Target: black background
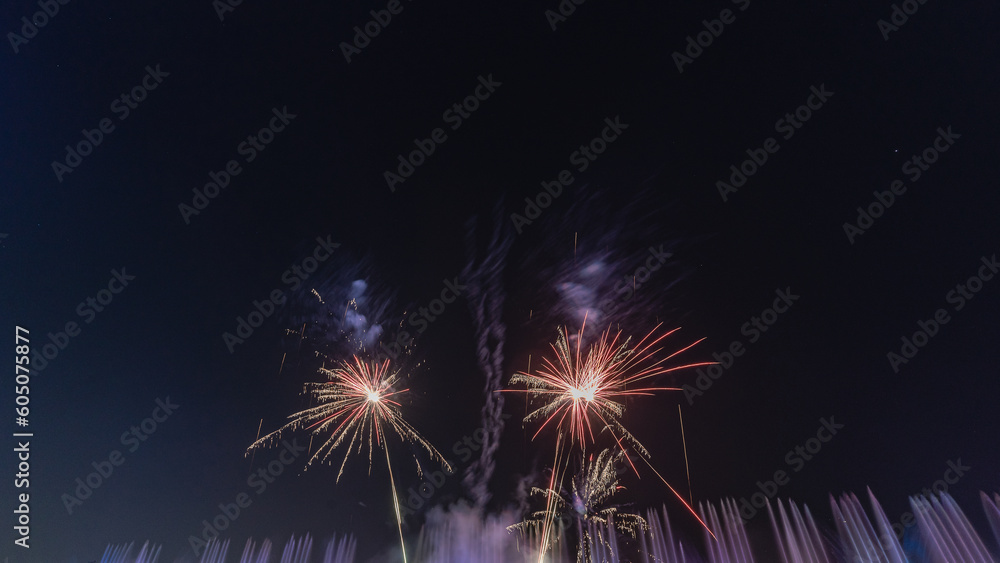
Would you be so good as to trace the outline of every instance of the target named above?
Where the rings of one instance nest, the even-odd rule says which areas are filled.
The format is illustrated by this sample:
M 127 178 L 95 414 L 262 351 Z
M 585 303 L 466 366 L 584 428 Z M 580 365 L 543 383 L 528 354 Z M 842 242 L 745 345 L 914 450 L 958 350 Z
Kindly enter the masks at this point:
M 13 561 L 91 561 L 110 543 L 151 540 L 164 545 L 164 558 L 191 557 L 187 539 L 246 487 L 252 464 L 243 455 L 262 421 L 265 432 L 301 406 L 300 384 L 318 378 L 304 360 L 280 366 L 292 325 L 274 315 L 231 355 L 220 336 L 281 282 L 282 271 L 311 253 L 318 235 L 341 243 L 337 257 L 309 283 L 338 278 L 363 259 L 380 273 L 370 284 L 395 293 L 396 315 L 431 300 L 465 266 L 466 220 L 475 215 L 486 226 L 498 201 L 506 220 L 569 164 L 569 154 L 601 133 L 604 119 L 618 116 L 629 128 L 515 240 L 505 270 L 508 376 L 546 349 L 556 326 L 528 319 L 553 304 L 545 298 L 547 257 L 572 258 L 574 233 L 583 248 L 602 248 L 634 272 L 648 247 L 666 243 L 675 251 L 671 268 L 651 278 L 647 315 L 627 330 L 644 333 L 659 321 L 682 327 L 683 342 L 708 337 L 690 356 L 704 361 L 739 338 L 741 325 L 770 305 L 777 289 L 789 288 L 801 298 L 692 405 L 678 392 L 635 402 L 624 418 L 671 481 L 685 483 L 676 404 L 682 404 L 695 499 L 749 498 L 829 416 L 845 427 L 778 492 L 809 505 L 829 525 L 828 493 L 874 489 L 892 521 L 907 509 L 906 497 L 942 478 L 950 459 L 972 467 L 950 490 L 979 526 L 978 490 L 997 490 L 998 281 L 989 281 L 964 309 L 956 312 L 944 297 L 998 251 L 996 4 L 929 0 L 886 40 L 876 24 L 893 13 L 890 2 L 855 8 L 828 2 L 676 5 L 589 0 L 552 29 L 545 15 L 554 2 L 471 4 L 412 1 L 348 64 L 339 47 L 385 3 L 238 5 L 221 20 L 211 2 L 68 3 L 26 43 L 2 53 L 1 222 L 3 325 L 29 327 L 36 350 L 71 320 L 83 328 L 31 383 L 31 552 L 14 547 L 11 510 L 5 507 L 3 551 Z M 237 547 L 248 537 L 282 541 L 291 534 L 355 534 L 362 557 L 378 557 L 396 539 L 385 470 L 361 456 L 335 485 L 336 468 L 288 469 L 227 530 Z M 478 427 L 482 396 L 468 307 L 449 306 L 416 345 L 408 419 L 444 452 Z M 521 476 L 547 463 L 553 439 L 520 429 L 525 406 L 511 399 L 490 509 L 504 508 Z M 285 106 L 296 118 L 188 225 L 177 208 L 236 154 L 236 146 Z M 60 499 L 137 424 L 166 396 L 181 406 L 70 516 Z M 442 111 L 474 92 L 480 75 L 503 84 L 393 193 L 382 174 L 442 122 Z M 774 133 L 775 122 L 807 101 L 812 85 L 835 94 L 725 203 L 714 185 Z M 885 357 L 941 307 L 952 319 L 896 374 Z M 842 228 L 897 178 L 909 189 L 852 245 Z M 51 165 L 106 116 L 117 126 L 78 167 L 58 181 Z M 115 268 L 137 278 L 90 324 L 83 324 L 76 305 L 105 287 Z M 108 109 L 111 101 L 140 83 L 149 64 L 170 75 L 122 122 Z M 961 138 L 914 183 L 900 169 L 949 125 Z M 672 57 L 726 8 L 736 19 L 680 73 Z M 696 534 L 662 484 L 631 482 L 625 498 L 643 509 L 665 502 L 682 528 Z M 37 3 L 5 3 L 2 30 L 17 33 Z M 13 419 L 6 420 L 4 491 L 14 492 Z M 432 502 L 446 505 L 464 494 L 454 478 Z M 421 483 L 410 466 L 396 478 L 402 489 Z M 3 387 L 3 409 L 13 409 L 12 376 Z M 678 376 L 677 383 L 694 383 L 694 371 Z M 609 231 L 619 247 L 599 245 Z M 257 468 L 278 452 L 257 454 Z

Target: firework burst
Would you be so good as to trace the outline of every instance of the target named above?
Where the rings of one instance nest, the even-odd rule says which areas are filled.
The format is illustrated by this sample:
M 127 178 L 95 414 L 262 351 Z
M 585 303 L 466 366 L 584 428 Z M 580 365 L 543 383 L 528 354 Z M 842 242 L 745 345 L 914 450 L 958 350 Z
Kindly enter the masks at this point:
M 589 546 L 595 541 L 589 534 L 593 525 L 612 526 L 619 532 L 634 538 L 647 528 L 645 519 L 638 515 L 621 511 L 619 506 L 607 503 L 622 487 L 619 483 L 619 472 L 624 454 L 620 451 L 605 448 L 596 458 L 591 454 L 580 470 L 571 480 L 571 487 L 569 491 L 535 488 L 530 492 L 534 495 L 547 495 L 547 509 L 533 513 L 525 520 L 508 528 L 508 530 L 529 533 L 545 526 L 548 518 L 553 516 L 564 524 L 575 523 L 578 537 L 578 561 L 590 561 Z
M 403 440 L 423 446 L 433 460 L 441 462 L 446 468 L 450 468 L 441 454 L 402 417 L 399 399 L 410 389 L 396 389 L 400 375 L 399 371 L 391 371 L 388 359 L 380 363 L 365 361 L 355 355 L 351 361 L 341 361 L 334 369 L 321 368 L 320 372 L 327 376 L 331 381 L 306 383 L 304 388 L 317 405 L 291 415 L 291 422 L 254 442 L 246 452 L 249 453 L 259 448 L 271 445 L 284 434 L 304 429 L 309 430 L 314 436 L 328 435 L 308 461 L 308 466 L 317 461 L 325 462 L 336 449 L 346 442 L 347 448 L 337 476 L 338 482 L 351 453 L 360 453 L 366 441 L 370 466 L 375 446 L 385 447 L 386 429 L 391 429 Z M 422 473 L 418 462 L 417 473 Z
M 638 471 L 626 453 L 626 442 L 704 527 L 713 534 L 694 510 L 649 462 L 650 453 L 621 422 L 625 399 L 632 396 L 647 396 L 656 391 L 679 391 L 681 388 L 648 386 L 650 379 L 675 371 L 715 363 L 701 362 L 670 366 L 669 361 L 702 341 L 698 340 L 664 357 L 660 355 L 660 343 L 679 329 L 674 329 L 656 337 L 660 324 L 634 345 L 618 331 L 612 336 L 610 326 L 589 349 L 583 345 L 586 320 L 572 339 L 564 327 L 552 347 L 554 359 L 545 357 L 536 373 L 518 372 L 511 378 L 511 384 L 524 384 L 527 390 L 505 390 L 524 392 L 543 401 L 541 405 L 524 417 L 524 423 L 543 420 L 532 439 L 537 437 L 550 424 L 558 429 L 560 438 L 557 442 L 556 466 L 560 457 L 559 444 L 564 432 L 568 434 L 570 448 L 578 442 L 584 452 L 587 444 L 596 442 L 593 424 L 597 423 L 599 431 L 608 430 L 637 476 Z M 542 521 L 543 550 L 549 540 L 550 524 L 554 519 L 556 501 L 551 490 L 559 471 L 554 468 L 546 513 L 550 515 Z
M 571 444 L 579 442 L 584 448 L 587 442 L 595 442 L 593 423 L 596 418 L 600 429 L 610 429 L 619 445 L 624 438 L 645 456 L 649 453 L 620 422 L 624 409 L 623 400 L 628 397 L 650 395 L 655 391 L 678 391 L 682 389 L 673 387 L 649 387 L 643 385 L 650 379 L 674 371 L 714 363 L 704 362 L 667 367 L 668 361 L 697 344 L 699 340 L 663 358 L 657 359 L 659 343 L 679 329 L 674 329 L 654 338 L 660 324 L 633 346 L 619 331 L 612 336 L 610 328 L 603 332 L 597 342 L 584 351 L 584 325 L 571 339 L 566 328 L 561 329 L 555 343 L 551 345 L 555 359 L 545 358 L 536 373 L 518 372 L 511 379 L 511 385 L 524 384 L 527 390 L 504 390 L 510 392 L 525 392 L 544 401 L 541 406 L 527 414 L 523 422 L 543 420 L 532 439 L 538 436 L 546 426 L 555 421 L 555 426 L 568 432 Z
M 325 462 L 336 449 L 346 442 L 347 448 L 337 476 L 338 483 L 351 452 L 358 453 L 367 445 L 370 472 L 373 452 L 376 446 L 385 449 L 401 543 L 403 545 L 400 509 L 388 449 L 386 430 L 390 429 L 404 441 L 420 445 L 427 451 L 432 460 L 438 461 L 450 472 L 451 468 L 443 456 L 402 417 L 400 399 L 409 389 L 396 390 L 400 375 L 399 371 L 391 370 L 388 359 L 382 362 L 366 361 L 355 355 L 351 361 L 340 361 L 333 369 L 321 368 L 320 372 L 328 376 L 331 381 L 320 383 L 305 383 L 305 392 L 310 394 L 316 405 L 289 416 L 293 420 L 272 433 L 257 440 L 248 448 L 247 453 L 272 444 L 285 433 L 307 428 L 314 435 L 328 435 L 308 461 L 307 466 L 317 461 Z M 420 463 L 414 455 L 418 475 L 423 475 Z M 405 544 L 402 557 L 406 560 Z

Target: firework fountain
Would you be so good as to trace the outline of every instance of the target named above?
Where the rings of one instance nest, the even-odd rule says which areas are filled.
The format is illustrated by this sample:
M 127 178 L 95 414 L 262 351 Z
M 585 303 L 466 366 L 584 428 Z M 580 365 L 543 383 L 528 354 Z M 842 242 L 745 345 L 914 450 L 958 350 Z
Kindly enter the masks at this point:
M 478 364 L 484 377 L 481 416 L 485 432 L 479 456 L 464 472 L 463 482 L 469 501 L 431 508 L 408 559 L 388 439 L 414 444 L 451 471 L 448 461 L 404 419 L 402 373 L 388 361 L 367 360 L 384 331 L 385 303 L 364 280 L 311 291 L 323 314 L 296 331 L 300 344 L 310 328 L 318 344 L 327 338 L 328 364 L 319 370 L 329 381 L 304 385 L 314 405 L 291 416 L 292 421 L 253 443 L 246 453 L 271 445 L 285 433 L 307 431 L 324 439 L 307 464 L 323 463 L 340 447 L 338 481 L 350 456 L 367 450 L 370 469 L 377 449 L 384 449 L 403 560 L 430 563 L 600 562 L 719 563 L 950 562 L 990 562 L 997 561 L 950 495 L 909 499 L 917 524 L 902 544 L 870 490 L 868 513 L 854 494 L 830 499 L 832 525 L 817 522 L 809 508 L 790 501 L 767 501 L 771 538 L 751 537 L 734 500 L 690 505 L 653 466 L 650 453 L 623 423 L 626 401 L 677 389 L 656 383 L 662 375 L 712 362 L 675 362 L 701 340 L 681 344 L 670 354 L 661 353 L 666 341 L 678 330 L 660 331 L 661 324 L 633 343 L 619 327 L 641 326 L 636 317 L 654 299 L 649 292 L 637 298 L 637 285 L 618 287 L 614 275 L 625 265 L 611 258 L 612 241 L 601 237 L 603 251 L 577 259 L 575 233 L 572 267 L 555 265 L 548 276 L 555 284 L 560 322 L 540 321 L 560 328 L 550 354 L 535 368 L 516 372 L 505 389 L 504 267 L 513 239 L 498 205 L 482 251 L 477 243 L 477 221 L 468 222 L 468 263 L 461 276 L 472 318 Z M 554 446 L 544 485 L 527 492 L 530 479 L 522 478 L 518 488 L 526 493 L 520 504 L 489 503 L 503 424 L 504 395 L 521 392 L 529 401 L 523 423 L 533 425 L 532 441 L 551 432 Z M 701 545 L 675 535 L 666 506 L 641 512 L 631 504 L 621 477 L 652 470 L 702 527 Z M 279 554 L 268 539 L 258 544 L 247 539 L 239 563 L 345 563 L 354 561 L 356 544 L 352 537 L 333 538 L 322 554 L 313 554 L 311 537 L 291 538 Z M 108 547 L 101 563 L 158 563 L 161 548 L 147 543 L 138 551 L 132 545 Z M 1000 541 L 1000 494 L 980 497 L 994 536 Z M 228 563 L 229 540 L 212 540 L 197 563 Z M 662 244 L 642 260 L 661 268 L 670 254 Z M 611 287 L 628 298 L 602 303 L 596 299 Z M 541 509 L 529 510 L 530 499 L 540 499 Z M 381 561 L 399 556 L 384 552 Z
M 903 544 L 894 534 L 878 501 L 869 489 L 870 517 L 854 494 L 830 498 L 831 512 L 836 520 L 836 530 L 827 530 L 817 522 L 809 508 L 787 500 L 767 505 L 772 541 L 757 537 L 753 548 L 735 501 L 727 499 L 716 505 L 701 503 L 699 513 L 717 533 L 717 539 L 704 533 L 702 549 L 674 534 L 666 508 L 646 510 L 645 527 L 632 538 L 618 529 L 613 515 L 585 522 L 586 563 L 858 563 L 997 563 L 996 551 L 991 552 L 950 495 L 910 497 L 909 502 L 917 524 Z M 537 560 L 538 554 L 532 546 L 518 541 L 518 534 L 498 533 L 503 523 L 515 517 L 512 513 L 481 518 L 477 510 L 467 506 L 470 518 L 460 520 L 443 516 L 441 510 L 431 514 L 413 556 L 418 563 L 517 563 Z M 277 558 L 268 540 L 258 545 L 248 540 L 240 559 L 228 559 L 229 542 L 213 540 L 197 563 L 354 563 L 355 541 L 351 537 L 332 538 L 320 558 L 313 558 L 311 537 L 291 538 Z M 134 545 L 108 546 L 99 563 L 160 563 L 161 547 L 145 543 L 136 554 Z M 1000 495 L 980 493 L 981 502 L 994 537 L 1000 539 Z M 569 557 L 566 543 L 558 540 L 543 560 L 549 563 L 567 563 L 578 559 Z

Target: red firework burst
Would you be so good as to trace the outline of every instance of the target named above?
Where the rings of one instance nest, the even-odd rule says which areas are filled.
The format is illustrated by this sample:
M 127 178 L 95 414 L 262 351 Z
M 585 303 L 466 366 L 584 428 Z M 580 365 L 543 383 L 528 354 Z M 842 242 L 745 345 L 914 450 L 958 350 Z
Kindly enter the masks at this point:
M 658 358 L 662 341 L 680 328 L 674 329 L 654 338 L 660 324 L 632 347 L 620 330 L 612 336 L 610 328 L 603 332 L 597 342 L 588 348 L 584 346 L 584 322 L 573 343 L 566 327 L 560 330 L 556 342 L 551 345 L 555 358 L 543 358 L 542 365 L 535 373 L 519 372 L 513 376 L 510 383 L 527 385 L 527 390 L 504 390 L 510 392 L 525 392 L 544 401 L 542 405 L 525 416 L 524 422 L 544 419 L 532 439 L 538 436 L 544 428 L 554 421 L 559 428 L 568 431 L 572 443 L 579 441 L 582 445 L 595 440 L 593 422 L 598 420 L 601 429 L 610 429 L 618 442 L 622 437 L 634 444 L 645 455 L 645 450 L 619 422 L 624 410 L 623 400 L 630 396 L 645 396 L 657 391 L 677 391 L 681 388 L 644 386 L 651 378 L 682 369 L 711 364 L 715 362 L 699 362 L 667 367 L 670 360 L 702 341 L 701 339 L 665 357 Z
M 714 538 L 713 533 L 695 511 L 649 462 L 649 452 L 620 422 L 624 409 L 623 401 L 626 397 L 651 395 L 656 391 L 673 391 L 681 388 L 648 386 L 649 380 L 674 371 L 716 363 L 700 362 L 669 366 L 669 361 L 705 339 L 700 339 L 664 357 L 660 357 L 660 343 L 680 328 L 673 329 L 655 338 L 660 324 L 633 346 L 619 331 L 612 336 L 610 327 L 602 333 L 598 341 L 587 349 L 584 345 L 585 320 L 572 343 L 567 328 L 562 329 L 552 347 L 554 359 L 546 357 L 535 374 L 520 371 L 512 377 L 511 384 L 525 384 L 526 390 L 504 390 L 524 392 L 543 400 L 543 404 L 525 416 L 524 421 L 544 420 L 532 438 L 536 438 L 552 421 L 561 432 L 568 432 L 571 446 L 578 441 L 584 450 L 588 442 L 595 442 L 593 423 L 598 422 L 600 430 L 608 430 L 624 455 L 626 441 L 638 452 L 639 456 Z M 543 544 L 547 541 L 549 525 L 543 528 Z M 629 456 L 625 455 L 635 474 L 640 475 Z M 560 472 L 553 469 L 551 488 Z M 556 460 L 560 457 L 557 445 Z

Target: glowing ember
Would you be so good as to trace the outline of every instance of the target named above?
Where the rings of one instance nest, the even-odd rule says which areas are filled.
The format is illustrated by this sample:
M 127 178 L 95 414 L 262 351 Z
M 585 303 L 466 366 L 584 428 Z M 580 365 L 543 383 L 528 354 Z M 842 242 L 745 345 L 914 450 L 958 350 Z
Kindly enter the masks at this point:
M 571 396 L 574 401 L 578 401 L 582 399 L 588 402 L 593 402 L 595 395 L 594 389 L 579 389 L 574 387 L 570 387 L 569 392 Z

